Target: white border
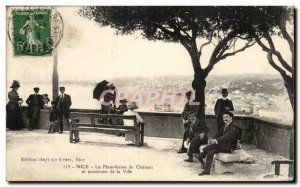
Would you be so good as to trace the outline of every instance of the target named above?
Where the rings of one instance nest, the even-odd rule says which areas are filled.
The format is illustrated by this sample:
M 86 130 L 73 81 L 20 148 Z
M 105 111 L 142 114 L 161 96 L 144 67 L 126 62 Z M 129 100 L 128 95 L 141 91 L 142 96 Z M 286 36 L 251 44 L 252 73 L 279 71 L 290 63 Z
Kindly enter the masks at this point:
M 5 110 L 6 100 L 6 44 L 6 6 L 41 5 L 64 6 L 71 6 L 94 5 L 148 5 L 152 6 L 157 5 L 194 5 L 203 6 L 208 5 L 212 6 L 223 5 L 236 5 L 247 6 L 256 5 L 267 6 L 274 5 L 290 6 L 294 6 L 299 10 L 299 1 L 293 0 L 272 0 L 270 1 L 264 0 L 243 1 L 231 0 L 178 0 L 172 1 L 168 0 L 164 1 L 160 0 L 105 0 L 100 1 L 90 0 L 63 1 L 59 0 L 43 0 L 42 4 L 41 1 L 27 0 L 2 0 L 0 3 L 0 37 L 1 45 L 0 56 L 1 60 L 0 71 L 0 83 L 2 88 L 0 92 L 1 99 L 0 100 L 1 111 L 0 114 L 0 122 L 1 126 L 0 130 L 0 134 L 2 138 L 0 142 L 0 148 L 1 152 L 0 156 L 1 164 L 0 177 L 0 181 L 1 186 L 6 186 L 10 185 L 6 181 L 6 166 L 6 161 L 5 157 L 6 153 L 6 143 L 5 139 L 6 135 L 5 126 L 5 120 L 6 114 Z M 49 185 L 61 186 L 64 184 L 46 184 Z M 299 25 L 299 19 L 297 18 L 297 28 Z M 299 82 L 297 78 L 297 87 L 299 89 Z M 299 127 L 297 127 L 298 131 L 295 133 L 299 135 Z M 297 54 L 299 54 L 299 47 L 297 47 Z M 160 186 L 164 184 L 154 184 L 156 186 Z M 195 184 L 198 185 L 208 185 L 206 184 Z M 298 110 L 297 116 L 299 116 L 299 108 Z M 297 72 L 298 72 L 299 63 L 297 67 Z M 254 186 L 258 184 L 250 184 Z M 297 77 L 300 75 L 297 73 Z M 297 137 L 296 141 L 297 143 L 298 136 Z M 236 185 L 242 185 L 240 183 Z M 126 185 L 132 185 L 131 183 Z M 174 185 L 173 183 L 168 185 Z M 271 183 L 266 185 L 272 185 Z M 296 92 L 299 93 L 299 90 Z M 116 184 L 112 185 L 115 186 Z

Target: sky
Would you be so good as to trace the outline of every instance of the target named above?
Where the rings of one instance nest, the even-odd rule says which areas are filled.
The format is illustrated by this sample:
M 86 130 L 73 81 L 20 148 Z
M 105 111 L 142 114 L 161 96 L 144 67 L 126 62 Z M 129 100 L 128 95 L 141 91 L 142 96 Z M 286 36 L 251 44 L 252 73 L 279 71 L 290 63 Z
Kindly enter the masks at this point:
M 192 65 L 189 54 L 183 46 L 179 44 L 148 41 L 137 34 L 128 36 L 116 35 L 113 29 L 106 27 L 100 27 L 94 22 L 85 18 L 81 17 L 77 14 L 78 7 L 56 7 L 63 19 L 64 27 L 63 36 L 57 48 L 58 53 L 58 65 L 59 79 L 62 81 L 71 81 L 103 79 L 109 80 L 118 77 L 136 77 L 140 76 L 144 77 L 166 75 L 182 75 L 193 76 L 193 72 Z M 34 81 L 38 80 L 45 81 L 51 81 L 53 61 L 53 57 L 14 57 L 12 49 L 12 43 L 7 39 L 7 82 L 14 80 L 21 80 Z M 259 46 L 255 45 L 243 52 L 228 58 L 218 63 L 209 75 L 242 74 L 278 74 L 268 63 L 265 52 L 263 52 Z M 286 59 L 290 59 L 288 47 L 286 43 L 276 38 L 276 43 L 279 51 L 281 51 Z M 213 46 L 208 46 L 203 52 L 203 56 L 201 59 L 205 67 L 213 50 Z

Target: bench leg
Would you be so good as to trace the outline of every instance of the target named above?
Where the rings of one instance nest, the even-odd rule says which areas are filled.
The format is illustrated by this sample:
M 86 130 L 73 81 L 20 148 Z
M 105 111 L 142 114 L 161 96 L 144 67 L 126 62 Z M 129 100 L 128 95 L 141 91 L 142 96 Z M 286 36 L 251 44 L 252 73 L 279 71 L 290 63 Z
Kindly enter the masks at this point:
M 277 163 L 275 165 L 275 175 L 280 175 L 280 165 L 281 164 Z

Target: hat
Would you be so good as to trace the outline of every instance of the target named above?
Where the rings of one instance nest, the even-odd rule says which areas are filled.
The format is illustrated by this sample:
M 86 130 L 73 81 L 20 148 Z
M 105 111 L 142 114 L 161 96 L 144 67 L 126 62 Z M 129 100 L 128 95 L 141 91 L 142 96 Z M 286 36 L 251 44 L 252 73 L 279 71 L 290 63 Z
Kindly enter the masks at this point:
M 225 88 L 223 88 L 222 91 L 222 93 L 228 93 L 228 90 Z
M 194 111 L 190 111 L 187 113 L 189 117 L 191 115 L 196 115 L 196 112 Z
M 127 105 L 128 108 L 134 110 L 134 109 L 138 109 L 138 107 L 135 102 L 128 102 Z
M 60 90 L 65 90 L 65 87 L 59 87 Z
M 222 116 L 226 114 L 232 116 L 230 117 L 234 117 L 234 115 L 233 111 L 231 111 L 225 110 L 224 112 L 223 110 Z
M 14 80 L 10 88 L 16 88 L 20 87 L 20 85 L 18 81 Z
M 192 93 L 192 91 L 188 91 L 184 94 L 188 97 L 190 97 Z
M 121 103 L 127 103 L 129 101 L 126 99 L 122 99 L 118 101 Z
M 33 90 L 39 90 L 39 88 L 38 87 L 34 87 Z

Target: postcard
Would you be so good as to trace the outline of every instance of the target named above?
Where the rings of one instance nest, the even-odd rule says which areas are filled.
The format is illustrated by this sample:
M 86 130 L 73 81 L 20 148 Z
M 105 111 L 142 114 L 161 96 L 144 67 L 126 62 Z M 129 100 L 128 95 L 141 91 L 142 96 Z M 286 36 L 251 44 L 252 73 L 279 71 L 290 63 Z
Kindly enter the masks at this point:
M 6 180 L 10 182 L 58 181 L 135 182 L 295 182 L 294 121 L 295 95 L 295 7 L 289 6 L 23 6 L 6 6 L 6 13 L 6 140 Z

